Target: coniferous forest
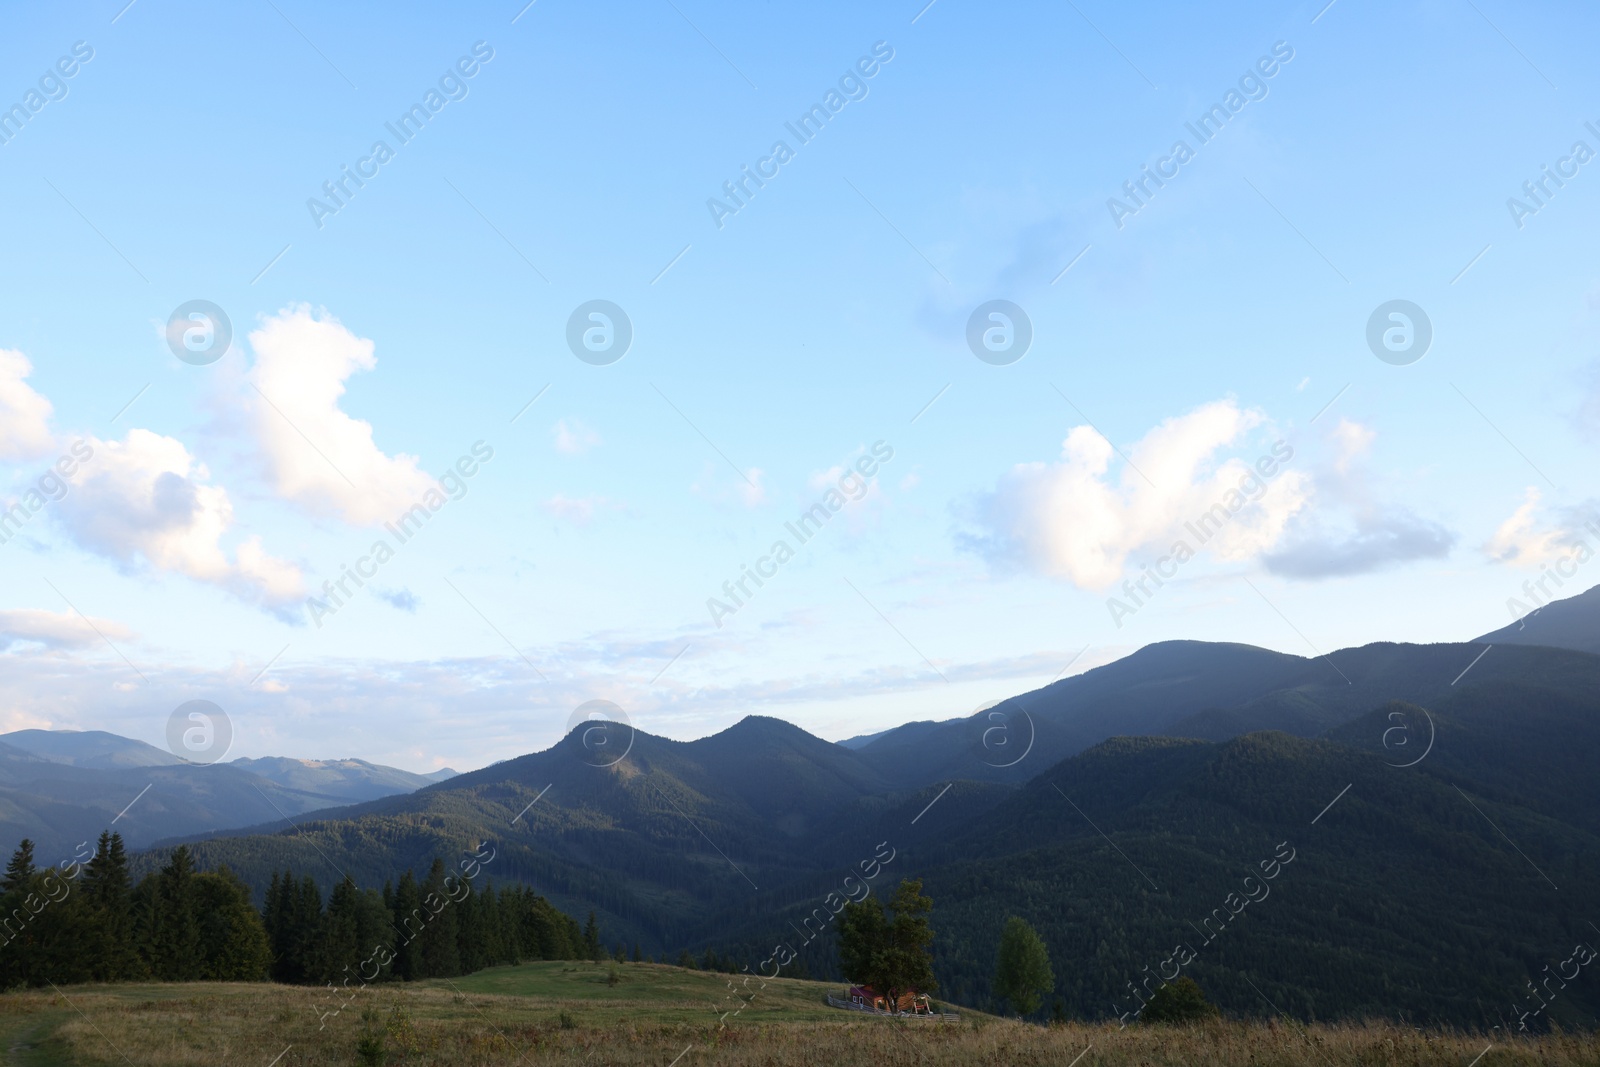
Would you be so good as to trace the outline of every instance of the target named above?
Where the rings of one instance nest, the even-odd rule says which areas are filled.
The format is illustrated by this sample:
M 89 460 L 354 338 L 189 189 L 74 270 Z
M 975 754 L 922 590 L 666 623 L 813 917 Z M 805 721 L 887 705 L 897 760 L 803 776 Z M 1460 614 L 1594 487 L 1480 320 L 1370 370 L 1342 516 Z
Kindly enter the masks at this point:
M 40 869 L 32 841 L 24 839 L 13 853 L 0 880 L 0 988 L 128 981 L 277 981 L 287 983 L 349 983 L 459 976 L 490 966 L 527 960 L 596 959 L 603 955 L 593 915 L 585 929 L 525 886 L 473 886 L 476 866 L 465 876 L 450 872 L 438 858 L 421 881 L 410 870 L 380 891 L 360 888 L 346 876 L 325 898 L 312 876 L 275 872 L 262 909 L 256 910 L 248 886 L 224 865 L 213 871 L 198 871 L 187 846 L 175 847 L 164 866 L 133 883 L 121 835 L 103 831 L 91 854 L 86 844 L 73 859 Z

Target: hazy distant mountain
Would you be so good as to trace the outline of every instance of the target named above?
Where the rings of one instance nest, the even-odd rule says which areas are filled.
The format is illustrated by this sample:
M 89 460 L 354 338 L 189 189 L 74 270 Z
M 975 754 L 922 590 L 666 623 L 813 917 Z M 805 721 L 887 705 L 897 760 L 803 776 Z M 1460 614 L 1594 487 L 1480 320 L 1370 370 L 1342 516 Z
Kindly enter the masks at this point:
M 0 735 L 0 847 L 9 847 L 26 835 L 36 841 L 40 856 L 68 855 L 77 842 L 95 839 L 103 828 L 116 828 L 133 847 L 144 847 L 156 841 L 272 822 L 283 825 L 307 812 L 412 791 L 454 775 L 447 770 L 426 776 L 356 760 L 243 759 L 209 766 L 189 763 L 149 744 L 102 731 L 23 730 Z
M 83 731 L 26 729 L 0 735 L 0 741 L 51 762 L 81 767 L 102 768 L 117 768 L 176 765 L 186 762 L 170 753 L 143 742 L 102 731 Z
M 392 794 L 409 792 L 454 776 L 456 772 L 448 770 L 422 775 L 353 758 L 340 760 L 311 760 L 282 757 L 250 758 L 231 760 L 228 765 L 256 774 L 290 788 L 350 802 L 368 800 Z
M 1479 642 L 1490 644 L 1535 644 L 1600 654 L 1600 585 L 1583 593 L 1553 602 L 1542 608 L 1525 615 L 1517 622 L 1477 638 Z M 1522 597 L 1522 602 L 1533 609 L 1532 597 Z

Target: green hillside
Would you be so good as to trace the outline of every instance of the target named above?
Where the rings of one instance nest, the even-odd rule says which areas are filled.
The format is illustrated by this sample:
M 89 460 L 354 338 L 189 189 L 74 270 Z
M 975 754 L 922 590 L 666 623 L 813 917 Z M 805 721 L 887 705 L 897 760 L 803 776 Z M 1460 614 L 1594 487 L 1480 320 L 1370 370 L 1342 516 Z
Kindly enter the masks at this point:
M 556 745 L 422 790 L 194 846 L 202 867 L 226 863 L 258 889 L 286 866 L 329 885 L 344 873 L 372 888 L 484 841 L 495 851 L 483 870 L 493 882 L 524 882 L 574 917 L 596 910 L 607 946 L 638 943 L 646 954 L 675 960 L 683 950 L 754 968 L 784 942 L 799 954 L 791 974 L 838 975 L 826 898 L 871 866 L 875 891 L 920 876 L 934 900 L 935 954 L 944 995 L 989 1007 L 994 947 L 1008 914 L 1021 914 L 1041 932 L 1056 962 L 1057 987 L 1046 1008 L 1099 1019 L 1133 1009 L 1135 990 L 1187 941 L 1202 940 L 1185 968 L 1233 1014 L 1285 1011 L 1303 1018 L 1388 1017 L 1472 1026 L 1496 1026 L 1531 978 L 1568 957 L 1595 914 L 1600 822 L 1589 764 L 1600 740 L 1600 657 L 1544 647 L 1481 646 L 1376 644 L 1315 660 L 1191 642 L 1157 648 L 1140 672 L 1100 674 L 1072 700 L 1074 722 L 1133 722 L 1154 733 L 1202 723 L 1212 739 L 1152 736 L 1107 739 L 1016 784 L 955 778 L 908 785 L 941 765 L 924 724 L 900 754 L 922 766 L 895 774 L 869 755 L 895 731 L 856 750 L 821 741 L 779 720 L 754 718 L 694 743 L 635 734 L 625 760 L 599 767 L 577 732 Z M 1264 900 L 1223 923 L 1225 899 L 1284 843 L 1295 854 Z M 1600 1016 L 1600 998 L 1575 981 L 1542 1019 L 1584 1025 Z M 1237 703 L 1194 710 L 1224 694 Z

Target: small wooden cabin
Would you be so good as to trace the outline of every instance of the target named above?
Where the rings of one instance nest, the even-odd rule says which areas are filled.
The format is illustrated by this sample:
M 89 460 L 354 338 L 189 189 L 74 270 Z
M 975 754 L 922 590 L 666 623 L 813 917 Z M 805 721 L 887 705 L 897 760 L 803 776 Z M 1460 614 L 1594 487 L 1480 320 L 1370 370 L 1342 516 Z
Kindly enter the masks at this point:
M 895 1005 L 891 1007 L 887 997 L 868 986 L 851 986 L 847 998 L 849 1004 L 852 1008 L 890 1013 L 922 1015 L 933 1013 L 929 996 L 913 991 L 908 991 L 900 994 Z

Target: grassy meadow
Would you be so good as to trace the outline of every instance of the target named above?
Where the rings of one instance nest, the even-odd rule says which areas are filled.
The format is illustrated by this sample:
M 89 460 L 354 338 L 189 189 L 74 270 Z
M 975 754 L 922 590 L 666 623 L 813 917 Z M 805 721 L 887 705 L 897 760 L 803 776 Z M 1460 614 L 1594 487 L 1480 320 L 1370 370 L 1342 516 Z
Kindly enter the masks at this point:
M 1190 1029 L 1073 1024 L 1041 1028 L 963 1010 L 960 1023 L 906 1022 L 851 1016 L 821 1002 L 835 984 L 786 980 L 772 981 L 719 1030 L 716 1013 L 739 1010 L 724 976 L 647 963 L 612 965 L 541 962 L 487 970 L 465 978 L 359 989 L 341 1010 L 326 989 L 225 983 L 91 985 L 13 993 L 0 997 L 0 1045 L 7 1063 L 30 1065 L 133 1065 L 295 1067 L 306 1065 L 489 1065 L 522 1064 L 783 1067 L 806 1065 L 940 1067 L 959 1065 L 1152 1065 L 1293 1064 L 1475 1067 L 1600 1065 L 1600 1041 L 1589 1035 L 1559 1035 L 1509 1041 L 1477 1035 L 1423 1032 L 1387 1024 L 1312 1026 L 1275 1022 L 1221 1021 Z

